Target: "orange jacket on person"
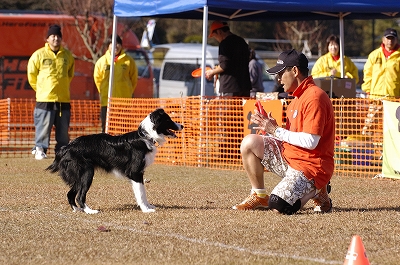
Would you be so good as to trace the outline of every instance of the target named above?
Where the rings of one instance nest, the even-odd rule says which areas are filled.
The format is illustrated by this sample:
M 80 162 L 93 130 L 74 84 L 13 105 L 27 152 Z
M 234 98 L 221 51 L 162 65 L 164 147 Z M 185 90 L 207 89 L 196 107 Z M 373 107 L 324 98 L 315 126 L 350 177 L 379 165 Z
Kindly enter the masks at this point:
M 283 156 L 289 165 L 296 170 L 302 171 L 307 178 L 314 180 L 316 189 L 320 189 L 328 183 L 334 171 L 334 154 L 335 120 L 332 103 L 328 96 L 323 90 L 316 86 L 311 76 L 308 76 L 293 93 L 294 99 L 290 102 L 286 112 L 287 116 L 286 129 L 292 132 L 302 132 L 321 136 L 318 144 L 315 149 L 309 150 L 283 141 Z

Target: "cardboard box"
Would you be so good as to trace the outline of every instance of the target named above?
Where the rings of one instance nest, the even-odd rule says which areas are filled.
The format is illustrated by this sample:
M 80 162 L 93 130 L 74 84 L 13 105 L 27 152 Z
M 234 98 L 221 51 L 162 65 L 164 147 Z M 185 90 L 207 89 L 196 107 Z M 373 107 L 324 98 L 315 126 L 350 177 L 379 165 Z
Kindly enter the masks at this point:
M 315 78 L 314 80 L 315 84 L 324 90 L 330 97 L 331 86 L 332 88 L 332 98 L 336 98 L 335 97 L 339 98 L 343 96 L 345 98 L 355 98 L 356 96 L 356 88 L 355 79 L 345 78 L 335 78 L 331 79 L 330 77 L 325 77 L 327 78 Z

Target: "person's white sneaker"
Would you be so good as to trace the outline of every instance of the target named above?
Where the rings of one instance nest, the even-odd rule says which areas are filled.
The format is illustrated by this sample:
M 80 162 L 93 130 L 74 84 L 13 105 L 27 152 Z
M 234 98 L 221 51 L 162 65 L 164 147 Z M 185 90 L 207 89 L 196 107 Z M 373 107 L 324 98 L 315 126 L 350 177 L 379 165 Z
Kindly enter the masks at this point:
M 47 158 L 47 156 L 44 151 L 43 148 L 39 147 L 36 147 L 35 158 L 37 160 L 41 160 Z

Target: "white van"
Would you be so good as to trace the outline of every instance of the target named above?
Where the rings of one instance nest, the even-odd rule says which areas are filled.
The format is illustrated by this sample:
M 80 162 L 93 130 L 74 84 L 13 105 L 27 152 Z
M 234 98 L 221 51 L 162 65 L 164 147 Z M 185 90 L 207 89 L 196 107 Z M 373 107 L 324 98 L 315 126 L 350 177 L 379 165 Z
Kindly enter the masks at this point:
M 191 76 L 192 71 L 200 67 L 202 58 L 202 44 L 182 43 L 176 43 L 172 44 L 163 44 L 154 46 L 151 51 L 152 55 L 154 61 L 162 59 L 159 80 L 159 90 L 158 94 L 160 98 L 178 98 L 182 96 L 195 96 L 201 94 L 201 78 L 195 78 Z M 207 45 L 206 52 L 206 66 L 213 68 L 218 64 L 218 47 L 216 46 Z M 214 96 L 214 80 L 210 81 L 206 80 L 205 91 L 205 96 Z

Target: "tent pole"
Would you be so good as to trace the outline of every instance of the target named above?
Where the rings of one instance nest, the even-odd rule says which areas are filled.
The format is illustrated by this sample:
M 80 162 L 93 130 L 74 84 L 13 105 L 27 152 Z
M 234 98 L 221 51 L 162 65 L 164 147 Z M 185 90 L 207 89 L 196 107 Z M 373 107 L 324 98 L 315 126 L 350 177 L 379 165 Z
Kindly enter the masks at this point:
M 340 39 L 340 51 L 341 69 L 341 78 L 344 78 L 345 76 L 345 72 L 344 51 L 344 17 L 342 12 L 340 12 L 339 17 L 339 21 Z
M 202 56 L 201 67 L 202 69 L 206 69 L 206 50 L 208 34 L 208 27 L 207 29 L 208 21 L 208 6 L 206 5 L 204 6 L 203 19 L 203 28 L 202 47 Z M 205 70 L 201 71 L 201 97 L 204 97 L 205 95 Z
M 115 67 L 114 68 L 114 63 L 111 63 L 110 66 L 109 86 L 108 93 L 108 97 L 107 108 L 105 132 L 108 133 L 109 121 L 110 98 L 112 95 L 114 71 Z M 116 15 L 114 15 L 113 20 L 113 25 L 112 40 L 112 44 L 111 57 L 110 61 L 113 62 L 115 57 L 116 38 L 117 34 L 117 26 L 118 20 Z

